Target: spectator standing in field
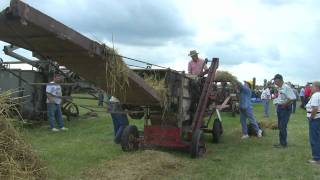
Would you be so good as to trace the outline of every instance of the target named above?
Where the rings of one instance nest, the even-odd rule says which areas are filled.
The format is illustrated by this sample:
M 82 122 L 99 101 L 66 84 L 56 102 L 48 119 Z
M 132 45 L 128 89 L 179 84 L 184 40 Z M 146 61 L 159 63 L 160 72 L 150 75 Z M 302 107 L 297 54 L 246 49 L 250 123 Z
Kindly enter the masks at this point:
M 55 75 L 52 81 L 48 84 L 47 83 L 46 89 L 47 101 L 46 99 L 47 107 L 47 113 L 50 124 L 50 127 L 52 131 L 56 132 L 60 130 L 68 130 L 68 129 L 64 127 L 64 123 L 63 122 L 61 109 L 62 95 L 62 89 L 60 85 L 58 83 L 62 82 L 62 77 Z M 59 129 L 55 128 L 55 119 L 56 117 Z
M 261 97 L 262 103 L 264 107 L 264 117 L 269 117 L 269 103 L 271 99 L 271 95 L 270 90 L 268 85 L 266 85 L 266 86 L 263 90 L 261 94 Z
M 191 50 L 189 54 L 189 55 L 192 59 L 188 64 L 188 73 L 190 74 L 197 75 L 201 75 L 203 73 L 203 69 L 207 70 L 208 68 L 206 64 L 203 63 L 206 62 L 202 59 L 198 57 L 198 54 L 196 50 Z
M 304 103 L 306 104 L 304 104 L 305 106 L 308 102 L 311 96 L 311 88 L 309 84 L 308 82 L 305 88 L 305 98 Z
M 287 125 L 289 121 L 290 115 L 292 111 L 292 102 L 296 97 L 291 87 L 284 83 L 282 75 L 278 74 L 277 73 L 274 77 L 274 82 L 275 84 L 278 88 L 278 96 L 274 101 L 274 102 L 277 106 L 278 127 L 279 129 L 279 140 L 280 144 L 273 145 L 275 146 L 273 147 L 279 148 L 283 148 L 287 147 Z
M 309 101 L 306 106 L 308 122 L 309 122 L 309 139 L 311 147 L 312 153 L 312 158 L 313 159 L 309 160 L 309 163 L 320 165 L 320 82 L 318 81 L 313 83 L 312 90 L 313 93 Z
M 300 89 L 299 97 L 300 96 L 301 103 L 300 107 L 304 109 L 305 107 L 305 91 L 303 87 Z
M 291 87 L 296 97 L 296 98 L 297 99 L 293 100 L 292 105 L 292 113 L 295 113 L 296 109 L 296 103 L 299 97 L 299 95 L 297 89 L 295 89 L 294 85 L 291 85 Z
M 108 111 L 109 111 L 111 115 L 114 128 L 114 136 L 115 136 L 114 141 L 117 145 L 118 144 L 121 142 L 121 136 L 124 129 L 129 124 L 127 116 L 124 112 L 119 100 L 116 97 L 112 96 L 109 101 Z

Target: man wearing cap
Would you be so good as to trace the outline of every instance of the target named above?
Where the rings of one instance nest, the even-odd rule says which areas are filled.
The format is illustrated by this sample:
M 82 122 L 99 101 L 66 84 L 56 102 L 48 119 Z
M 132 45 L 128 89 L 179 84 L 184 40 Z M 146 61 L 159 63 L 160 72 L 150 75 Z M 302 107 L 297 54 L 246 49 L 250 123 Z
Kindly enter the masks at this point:
M 118 144 L 121 142 L 121 138 L 123 131 L 125 128 L 125 127 L 129 125 L 129 122 L 126 114 L 121 112 L 124 110 L 123 109 L 119 99 L 118 99 L 112 95 L 109 101 L 108 111 L 111 113 L 112 120 L 114 128 L 114 137 L 115 135 L 114 141 L 117 145 Z
M 279 91 L 278 97 L 274 100 L 274 104 L 278 105 L 277 106 L 278 127 L 279 129 L 279 138 L 280 144 L 273 145 L 275 146 L 273 147 L 279 148 L 283 148 L 287 147 L 287 126 L 292 110 L 292 103 L 296 98 L 296 97 L 291 87 L 284 83 L 283 78 L 280 74 L 276 74 L 273 79 L 274 80 L 274 84 L 278 87 L 278 93 Z
M 257 122 L 253 114 L 253 110 L 251 101 L 251 97 L 252 93 L 251 88 L 252 84 L 250 82 L 246 81 L 245 80 L 243 86 L 240 82 L 236 82 L 236 86 L 239 88 L 240 92 L 240 106 L 239 104 L 240 112 L 240 121 L 242 128 L 242 139 L 246 139 L 249 138 L 248 131 L 247 123 L 247 119 L 249 119 L 250 123 L 254 129 L 258 137 L 262 137 L 262 131 L 259 127 Z
M 189 55 L 192 59 L 188 64 L 188 73 L 190 74 L 197 75 L 201 75 L 203 71 L 203 69 L 207 70 L 208 69 L 206 64 L 204 64 L 204 60 L 198 57 L 198 54 L 196 50 L 191 50 L 189 54 Z

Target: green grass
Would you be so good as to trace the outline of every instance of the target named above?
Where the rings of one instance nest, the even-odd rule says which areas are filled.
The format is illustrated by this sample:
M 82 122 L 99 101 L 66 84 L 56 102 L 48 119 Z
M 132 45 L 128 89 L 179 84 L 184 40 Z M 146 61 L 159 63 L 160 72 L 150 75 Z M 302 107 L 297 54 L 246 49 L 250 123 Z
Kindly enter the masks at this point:
M 275 149 L 271 146 L 278 142 L 278 131 L 270 130 L 266 130 L 266 136 L 260 139 L 256 138 L 250 138 L 245 140 L 241 140 L 241 130 L 238 116 L 234 118 L 228 113 L 222 113 L 223 121 L 224 133 L 220 144 L 212 144 L 210 134 L 206 135 L 207 143 L 207 153 L 203 158 L 197 159 L 190 159 L 190 155 L 186 152 L 172 151 L 166 151 L 182 159 L 184 163 L 183 167 L 177 170 L 175 177 L 165 177 L 165 179 L 275 179 L 320 179 L 320 168 L 306 163 L 310 156 L 310 147 L 308 141 L 308 128 L 304 110 L 298 109 L 297 113 L 292 115 L 288 127 L 288 140 L 289 146 L 285 149 Z M 100 112 L 98 118 L 73 120 L 65 123 L 70 131 L 56 133 L 50 132 L 47 126 L 25 130 L 24 135 L 48 166 L 50 179 L 79 179 L 85 170 L 94 168 L 112 159 L 122 158 L 130 155 L 121 151 L 121 147 L 113 143 L 113 131 L 112 122 L 110 116 Z M 254 108 L 256 116 L 258 120 L 267 120 L 262 117 L 262 105 L 255 105 Z M 130 123 L 138 124 L 141 128 L 143 121 L 132 120 Z M 272 108 L 270 121 L 275 121 L 275 116 Z

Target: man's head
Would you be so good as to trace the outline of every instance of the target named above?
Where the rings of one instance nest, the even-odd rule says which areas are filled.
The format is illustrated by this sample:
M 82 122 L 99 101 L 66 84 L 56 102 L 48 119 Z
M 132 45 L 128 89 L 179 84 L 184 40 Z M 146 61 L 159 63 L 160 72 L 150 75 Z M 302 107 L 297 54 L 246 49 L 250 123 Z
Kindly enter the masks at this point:
M 274 84 L 278 86 L 278 87 L 282 87 L 283 83 L 283 79 L 282 75 L 278 74 L 276 74 L 273 79 L 274 80 Z
M 198 54 L 196 50 L 191 50 L 189 54 L 189 55 L 192 59 L 193 61 L 197 61 L 198 59 Z
M 53 80 L 55 83 L 59 83 L 63 81 L 63 77 L 61 75 L 57 74 L 56 74 L 53 76 Z
M 320 92 L 320 81 L 317 81 L 313 82 L 312 89 L 313 94 L 315 92 Z

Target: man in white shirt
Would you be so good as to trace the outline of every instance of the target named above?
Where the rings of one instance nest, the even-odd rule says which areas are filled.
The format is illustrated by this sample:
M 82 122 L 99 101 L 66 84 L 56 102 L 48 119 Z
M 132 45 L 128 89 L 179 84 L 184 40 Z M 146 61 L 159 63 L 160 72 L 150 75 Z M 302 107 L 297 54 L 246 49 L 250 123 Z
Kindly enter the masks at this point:
M 47 101 L 46 99 L 47 107 L 47 113 L 50 124 L 50 126 L 51 130 L 55 132 L 59 131 L 59 129 L 55 128 L 55 117 L 57 118 L 57 122 L 60 129 L 61 130 L 68 130 L 68 129 L 64 127 L 64 123 L 63 122 L 61 109 L 62 95 L 62 91 L 61 87 L 58 83 L 62 81 L 62 77 L 55 75 L 52 81 L 48 84 L 47 83 L 46 89 Z
M 274 78 L 274 82 L 278 87 L 278 96 L 274 101 L 274 102 L 277 106 L 278 127 L 279 129 L 279 138 L 280 144 L 273 145 L 275 146 L 273 147 L 279 148 L 283 148 L 287 147 L 287 125 L 289 121 L 290 115 L 292 111 L 292 101 L 296 99 L 296 97 L 291 87 L 284 83 L 283 78 L 280 74 L 276 74 Z
M 309 160 L 309 163 L 320 165 L 320 82 L 318 81 L 313 83 L 312 90 L 313 93 L 310 100 L 309 101 L 306 105 L 307 115 L 307 117 L 309 121 L 309 139 L 311 147 L 312 153 L 312 158 L 313 159 Z
M 269 90 L 269 85 L 267 85 L 263 90 L 261 96 L 262 103 L 264 107 L 264 117 L 269 117 L 269 103 L 271 99 L 270 88 Z

